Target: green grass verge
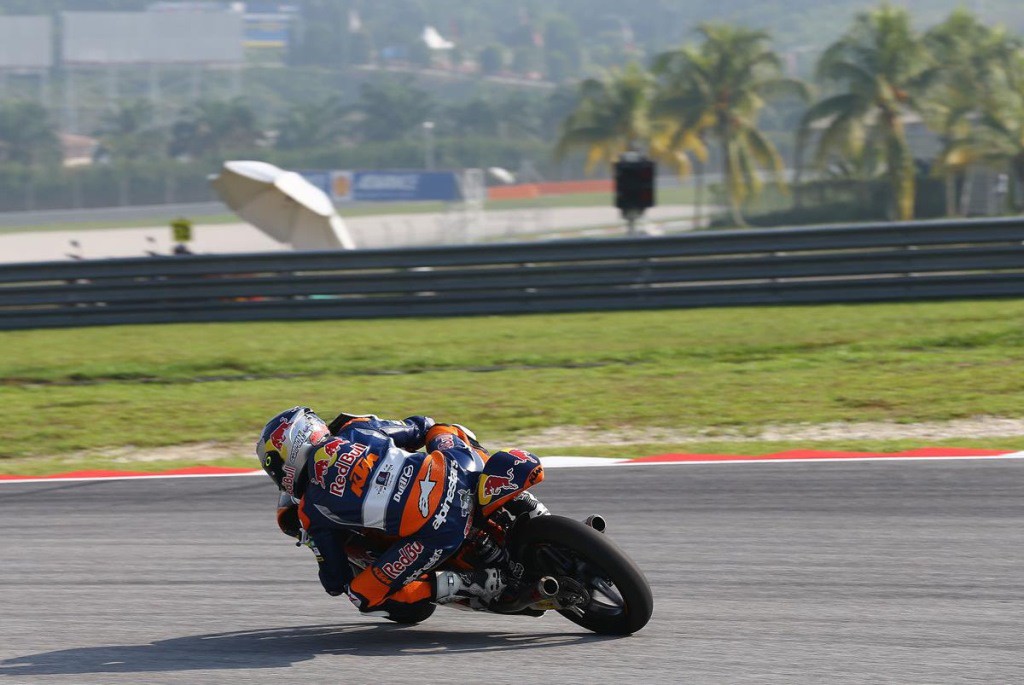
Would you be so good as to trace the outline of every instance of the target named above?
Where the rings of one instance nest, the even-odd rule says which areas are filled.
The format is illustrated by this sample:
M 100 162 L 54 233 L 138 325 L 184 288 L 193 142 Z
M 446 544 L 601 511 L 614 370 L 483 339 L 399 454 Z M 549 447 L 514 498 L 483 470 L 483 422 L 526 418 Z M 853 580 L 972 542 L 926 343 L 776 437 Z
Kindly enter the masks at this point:
M 268 416 L 300 402 L 327 414 L 340 409 L 398 417 L 418 412 L 470 425 L 482 435 L 511 440 L 549 426 L 586 426 L 613 433 L 620 427 L 719 428 L 753 432 L 762 424 L 881 420 L 913 423 L 985 415 L 1024 416 L 1024 377 L 1016 369 L 1024 357 L 1023 301 L 844 306 L 751 308 L 445 319 L 143 326 L 0 333 L 0 402 L 6 417 L 0 429 L 0 470 L 11 472 L 64 455 L 88 455 L 128 446 L 140 456 L 160 446 L 212 442 L 247 447 Z M 710 436 L 706 445 L 657 446 L 658 451 L 787 449 L 798 445 L 731 446 Z M 605 449 L 568 447 L 553 452 L 637 455 L 656 446 Z M 839 448 L 902 449 L 915 443 L 842 443 Z M 969 439 L 969 446 L 991 446 L 993 441 Z

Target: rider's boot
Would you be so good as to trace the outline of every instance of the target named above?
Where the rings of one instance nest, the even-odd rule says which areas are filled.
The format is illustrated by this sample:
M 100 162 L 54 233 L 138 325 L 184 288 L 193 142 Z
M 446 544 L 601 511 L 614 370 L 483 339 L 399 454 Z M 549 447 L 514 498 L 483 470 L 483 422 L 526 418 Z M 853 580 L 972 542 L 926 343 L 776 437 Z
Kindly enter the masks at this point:
M 549 510 L 530 492 L 523 492 L 501 507 L 491 518 L 507 529 L 511 527 L 519 518 L 523 517 L 527 519 L 550 514 Z
M 442 604 L 457 602 L 475 609 L 483 609 L 500 597 L 507 587 L 507 581 L 503 572 L 497 569 L 483 569 L 465 572 L 442 571 L 436 573 L 435 603 Z
M 524 516 L 528 518 L 532 518 L 550 514 L 549 510 L 530 492 L 522 492 L 504 507 L 517 519 Z

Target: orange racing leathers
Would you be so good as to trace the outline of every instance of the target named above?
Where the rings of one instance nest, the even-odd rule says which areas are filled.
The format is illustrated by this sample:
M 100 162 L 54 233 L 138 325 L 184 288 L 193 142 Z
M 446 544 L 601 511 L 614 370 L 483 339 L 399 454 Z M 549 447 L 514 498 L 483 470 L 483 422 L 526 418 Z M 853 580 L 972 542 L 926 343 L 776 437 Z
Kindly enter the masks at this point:
M 434 582 L 422 575 L 440 564 L 461 546 L 471 526 L 473 496 L 482 460 L 459 427 L 436 425 L 426 417 L 411 417 L 403 421 L 386 421 L 373 416 L 351 418 L 311 448 L 308 460 L 309 483 L 299 505 L 299 518 L 319 564 L 319 577 L 326 591 L 334 596 L 346 592 L 361 611 L 374 611 L 387 602 L 416 603 L 434 600 Z M 399 539 L 355 577 L 343 548 L 349 534 L 354 528 L 376 530 Z

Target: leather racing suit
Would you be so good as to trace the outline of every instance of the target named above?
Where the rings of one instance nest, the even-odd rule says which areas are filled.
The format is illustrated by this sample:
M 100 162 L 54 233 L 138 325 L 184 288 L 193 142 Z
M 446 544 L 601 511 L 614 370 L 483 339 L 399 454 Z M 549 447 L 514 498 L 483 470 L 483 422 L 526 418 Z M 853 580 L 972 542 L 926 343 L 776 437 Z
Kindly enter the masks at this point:
M 386 603 L 412 604 L 436 600 L 435 582 L 417 579 L 440 564 L 462 545 L 471 527 L 477 473 L 484 462 L 460 427 L 437 425 L 428 417 L 414 416 L 401 421 L 382 420 L 375 416 L 340 417 L 331 424 L 331 434 L 312 446 L 308 458 L 309 482 L 298 506 L 298 516 L 319 565 L 319 579 L 329 595 L 347 594 L 361 612 L 386 609 Z M 372 564 L 354 577 L 344 547 L 354 528 L 376 530 L 399 539 Z

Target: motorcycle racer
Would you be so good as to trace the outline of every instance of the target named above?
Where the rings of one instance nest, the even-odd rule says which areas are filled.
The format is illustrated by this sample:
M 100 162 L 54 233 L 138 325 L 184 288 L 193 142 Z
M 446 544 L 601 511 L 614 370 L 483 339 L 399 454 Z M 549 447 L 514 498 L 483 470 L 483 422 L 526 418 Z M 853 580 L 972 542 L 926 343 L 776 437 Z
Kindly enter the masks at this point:
M 477 480 L 487 454 L 469 431 L 458 425 L 438 424 L 427 416 L 412 416 L 401 421 L 383 420 L 375 416 L 341 414 L 328 425 L 308 407 L 294 407 L 275 416 L 265 427 L 255 449 L 262 466 L 281 490 L 277 519 L 282 531 L 299 538 L 316 556 L 321 584 L 330 595 L 346 594 L 361 612 L 385 616 L 400 605 L 458 602 L 480 609 L 498 600 L 507 583 L 503 574 L 494 568 L 471 572 L 433 571 L 463 545 L 471 529 Z M 344 547 L 355 530 L 376 531 L 396 541 L 364 570 L 354 576 Z M 517 505 L 537 513 L 547 513 L 532 496 Z

